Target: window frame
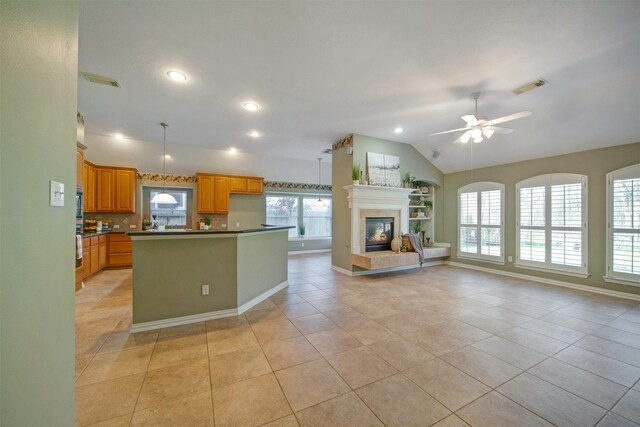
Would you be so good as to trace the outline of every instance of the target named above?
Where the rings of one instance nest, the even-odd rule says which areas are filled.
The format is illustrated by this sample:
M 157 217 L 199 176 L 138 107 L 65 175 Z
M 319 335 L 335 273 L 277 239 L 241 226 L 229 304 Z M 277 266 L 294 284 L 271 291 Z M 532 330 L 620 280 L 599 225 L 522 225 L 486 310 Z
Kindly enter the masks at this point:
M 162 185 L 142 185 L 143 199 L 143 216 L 151 220 L 152 215 L 151 202 L 151 192 L 153 191 L 166 189 L 166 193 L 175 192 L 185 192 L 185 204 L 186 208 L 185 213 L 185 225 L 171 225 L 170 228 L 183 229 L 192 229 L 193 217 L 194 190 L 192 187 L 170 186 L 163 187 Z
M 640 163 L 632 165 L 610 172 L 606 175 L 606 235 L 606 262 L 604 280 L 608 282 L 633 286 L 640 287 L 640 274 L 636 275 L 629 273 L 615 272 L 613 269 L 613 236 L 615 230 L 613 226 L 613 181 L 621 179 L 640 179 Z M 635 229 L 621 229 L 626 231 Z
M 458 207 L 457 218 L 457 236 L 458 240 L 457 249 L 457 258 L 474 260 L 499 264 L 504 265 L 505 251 L 505 185 L 497 182 L 489 182 L 487 181 L 468 184 L 458 189 L 457 202 Z M 463 252 L 461 249 L 461 228 L 473 226 L 473 224 L 462 224 L 461 219 L 461 195 L 467 193 L 476 193 L 477 207 L 477 220 L 475 225 L 476 229 L 476 253 Z M 500 191 L 500 225 L 482 225 L 482 198 L 481 193 L 488 191 Z M 482 255 L 482 228 L 495 228 L 500 230 L 500 256 L 486 255 Z
M 304 224 L 304 199 L 307 198 L 318 198 L 317 197 L 330 199 L 333 207 L 332 193 L 322 193 L 312 192 L 306 193 L 274 191 L 265 191 L 265 220 L 268 224 L 268 215 L 266 215 L 266 205 L 268 197 L 282 197 L 297 198 L 297 223 L 295 229 L 295 236 L 289 236 L 288 241 L 311 240 L 321 240 L 332 239 L 333 235 L 333 212 L 331 212 L 330 220 L 331 235 L 327 236 L 310 236 L 306 233 L 304 237 L 300 237 L 299 230 L 300 225 Z
M 589 277 L 588 262 L 588 179 L 586 175 L 567 173 L 553 173 L 532 177 L 521 181 L 516 184 L 516 212 L 515 216 L 516 222 L 516 258 L 515 267 L 585 278 Z M 563 231 L 575 231 L 576 227 L 560 227 L 552 225 L 552 205 L 551 190 L 553 185 L 573 184 L 580 183 L 582 187 L 581 196 L 581 266 L 577 267 L 552 263 L 552 231 L 556 230 Z M 522 188 L 541 187 L 545 188 L 544 226 L 520 226 L 521 219 L 520 204 L 521 200 L 520 193 Z M 545 230 L 545 262 L 524 260 L 520 258 L 521 234 L 522 229 Z

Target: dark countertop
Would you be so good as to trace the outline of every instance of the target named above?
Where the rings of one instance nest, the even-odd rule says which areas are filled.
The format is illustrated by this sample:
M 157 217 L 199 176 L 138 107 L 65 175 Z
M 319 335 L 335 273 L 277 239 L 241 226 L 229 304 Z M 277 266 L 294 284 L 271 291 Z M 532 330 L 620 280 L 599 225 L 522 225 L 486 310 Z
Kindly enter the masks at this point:
M 293 226 L 257 226 L 248 228 L 205 230 L 172 229 L 163 231 L 150 230 L 146 231 L 126 232 L 127 235 L 132 236 L 168 235 L 185 234 L 231 234 L 250 233 L 290 229 L 295 227 Z
M 82 234 L 82 238 L 96 237 L 97 236 L 112 234 L 123 234 L 126 232 L 123 230 L 108 230 L 110 231 L 94 232 L 85 232 Z

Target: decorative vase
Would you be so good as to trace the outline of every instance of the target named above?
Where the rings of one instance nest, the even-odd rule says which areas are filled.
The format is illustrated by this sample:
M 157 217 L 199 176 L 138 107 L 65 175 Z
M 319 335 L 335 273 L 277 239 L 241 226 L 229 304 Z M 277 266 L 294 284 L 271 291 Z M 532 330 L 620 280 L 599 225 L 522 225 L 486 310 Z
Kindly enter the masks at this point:
M 391 242 L 391 250 L 396 253 L 397 253 L 400 251 L 401 245 L 401 239 L 399 234 L 398 236 L 394 237 Z
M 353 185 L 359 185 L 360 183 L 360 181 L 358 180 L 353 180 Z

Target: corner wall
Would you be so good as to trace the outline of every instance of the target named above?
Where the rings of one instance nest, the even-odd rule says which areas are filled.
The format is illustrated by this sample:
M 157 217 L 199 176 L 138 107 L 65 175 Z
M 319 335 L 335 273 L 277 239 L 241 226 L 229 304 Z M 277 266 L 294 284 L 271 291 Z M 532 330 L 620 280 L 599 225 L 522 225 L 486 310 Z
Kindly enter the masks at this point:
M 2 197 L 0 208 L 0 295 L 0 426 L 74 426 L 74 283 L 75 279 L 74 252 L 74 217 L 75 199 L 78 26 L 79 4 L 74 0 L 43 2 L 3 0 L 0 4 L 0 52 L 0 193 Z M 65 184 L 65 207 L 49 207 L 49 183 L 51 179 Z
M 444 241 L 451 243 L 451 261 L 511 272 L 635 294 L 640 294 L 640 288 L 609 283 L 603 280 L 606 267 L 606 173 L 635 164 L 640 163 L 640 143 L 630 144 L 551 157 L 473 170 L 473 179 L 470 171 L 444 175 L 444 215 L 447 219 L 444 231 Z M 505 262 L 508 256 L 516 257 L 516 183 L 527 178 L 550 173 L 571 173 L 588 175 L 588 193 L 587 197 L 588 209 L 588 268 L 590 276 L 584 279 L 565 275 L 542 272 L 515 267 L 513 262 L 499 265 L 457 258 L 458 237 L 457 228 L 457 189 L 472 182 L 489 181 L 504 183 L 505 190 Z

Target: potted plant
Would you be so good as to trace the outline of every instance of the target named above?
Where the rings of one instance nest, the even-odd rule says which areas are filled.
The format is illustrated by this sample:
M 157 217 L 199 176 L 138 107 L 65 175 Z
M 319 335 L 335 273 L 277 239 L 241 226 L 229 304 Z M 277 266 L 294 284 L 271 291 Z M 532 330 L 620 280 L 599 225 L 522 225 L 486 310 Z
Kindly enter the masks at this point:
M 204 216 L 203 220 L 205 225 L 204 229 L 207 230 L 210 228 L 211 222 L 211 217 L 207 215 L 208 216 Z
M 359 185 L 360 183 L 360 168 L 359 164 L 353 164 L 352 167 L 352 176 L 353 184 L 355 185 Z
M 143 223 L 144 229 L 147 230 L 152 228 L 153 222 L 147 218 L 144 218 Z
M 431 212 L 432 208 L 433 205 L 431 200 L 425 200 L 424 203 L 425 208 L 427 217 L 429 217 Z
M 406 172 L 404 175 L 403 181 L 405 189 L 406 188 L 411 188 L 414 180 L 416 179 L 416 177 L 411 175 L 410 172 Z
M 420 233 L 422 230 L 422 221 L 416 221 L 413 227 L 415 234 L 420 234 Z
M 303 224 L 299 226 L 299 234 L 301 238 L 304 238 L 305 234 L 305 232 L 306 228 L 304 224 Z

